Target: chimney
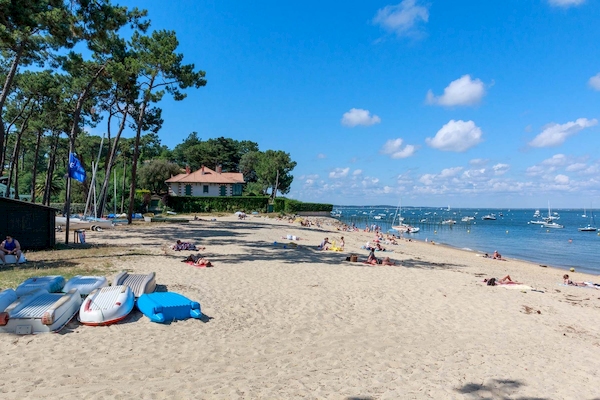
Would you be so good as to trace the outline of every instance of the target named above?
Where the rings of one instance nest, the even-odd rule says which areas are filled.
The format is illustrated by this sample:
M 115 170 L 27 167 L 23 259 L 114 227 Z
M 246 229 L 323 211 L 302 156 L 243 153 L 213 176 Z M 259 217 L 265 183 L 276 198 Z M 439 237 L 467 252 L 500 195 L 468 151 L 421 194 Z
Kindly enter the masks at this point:
M 220 165 L 218 165 L 216 171 L 219 175 L 220 174 L 222 173 L 222 166 Z
M 204 175 L 205 173 L 205 169 L 204 165 L 202 165 L 201 170 L 201 175 Z
M 189 174 L 191 173 L 191 170 L 189 166 L 190 165 L 186 165 L 185 171 L 186 169 L 186 174 L 190 175 Z

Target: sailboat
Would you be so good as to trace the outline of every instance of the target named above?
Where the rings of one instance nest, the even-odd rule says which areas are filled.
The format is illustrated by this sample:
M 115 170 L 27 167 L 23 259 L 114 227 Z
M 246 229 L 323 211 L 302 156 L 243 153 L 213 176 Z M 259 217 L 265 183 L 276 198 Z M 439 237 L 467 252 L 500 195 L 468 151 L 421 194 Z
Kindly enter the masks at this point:
M 402 223 L 403 219 L 402 216 L 401 203 L 399 203 L 398 208 L 396 211 L 396 214 L 393 219 L 392 224 L 396 221 L 396 216 L 398 216 L 399 225 L 392 226 L 392 229 L 402 233 L 416 233 L 420 231 L 420 228 L 408 225 Z M 398 214 L 399 211 L 399 216 Z
M 556 228 L 561 229 L 559 228 L 564 228 L 564 226 L 555 222 L 554 223 L 554 219 L 559 219 L 559 217 L 553 217 L 553 215 L 551 212 L 550 208 L 550 204 L 548 201 L 548 217 L 544 219 L 546 221 L 542 226 L 546 228 Z
M 587 218 L 585 206 L 584 208 L 584 212 L 581 216 L 581 217 L 586 218 Z
M 593 210 L 591 213 L 590 221 L 586 226 L 582 228 L 578 228 L 578 231 L 585 232 L 596 232 L 598 229 L 594 226 L 595 224 L 593 213 Z

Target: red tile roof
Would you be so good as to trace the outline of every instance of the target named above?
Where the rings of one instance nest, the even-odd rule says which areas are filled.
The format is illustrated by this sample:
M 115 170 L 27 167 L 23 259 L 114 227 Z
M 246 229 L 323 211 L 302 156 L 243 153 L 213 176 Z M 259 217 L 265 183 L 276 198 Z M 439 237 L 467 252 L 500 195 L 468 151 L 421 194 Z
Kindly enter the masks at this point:
M 207 167 L 204 167 L 194 172 L 189 174 L 184 173 L 176 175 L 165 181 L 167 183 L 218 183 L 226 184 L 245 183 L 242 173 L 225 172 L 219 173 Z M 205 173 L 202 173 L 203 169 Z

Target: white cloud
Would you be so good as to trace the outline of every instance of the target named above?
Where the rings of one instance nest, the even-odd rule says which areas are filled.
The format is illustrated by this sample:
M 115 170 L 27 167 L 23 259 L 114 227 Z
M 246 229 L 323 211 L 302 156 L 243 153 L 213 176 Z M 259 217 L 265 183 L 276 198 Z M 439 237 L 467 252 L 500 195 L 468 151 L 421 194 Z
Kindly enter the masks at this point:
M 551 6 L 564 7 L 577 6 L 582 4 L 586 1 L 584 0 L 548 0 Z
M 478 158 L 474 159 L 471 159 L 469 162 L 469 164 L 474 166 L 483 165 L 487 164 L 488 160 L 487 159 L 483 159 Z
M 450 83 L 444 90 L 444 94 L 440 96 L 435 96 L 431 90 L 428 91 L 426 99 L 428 104 L 438 104 L 444 106 L 459 106 L 474 105 L 480 102 L 485 93 L 485 88 L 483 82 L 478 79 L 472 80 L 470 75 L 465 75 L 460 78 Z
M 429 17 L 429 11 L 427 7 L 418 5 L 416 0 L 404 0 L 396 5 L 390 5 L 378 10 L 376 15 L 373 19 L 373 23 L 380 26 L 389 32 L 393 32 L 398 36 L 418 34 L 418 24 L 421 22 L 427 22 Z
M 495 175 L 498 176 L 505 174 L 509 169 L 510 166 L 508 164 L 498 163 L 492 167 L 493 170 Z
M 342 178 L 347 176 L 350 169 L 349 167 L 345 168 L 335 168 L 334 171 L 330 172 L 329 174 L 329 178 L 336 179 Z
M 353 176 L 357 176 L 361 174 L 362 174 L 362 170 L 360 169 L 355 170 L 353 172 Z
M 594 126 L 599 122 L 595 119 L 580 118 L 575 121 L 562 124 L 553 123 L 546 126 L 543 131 L 528 144 L 533 147 L 544 147 L 559 146 L 569 137 L 586 128 Z
M 567 162 L 567 157 L 563 154 L 556 154 L 550 158 L 546 159 L 541 162 L 542 165 L 551 166 L 561 166 L 566 164 Z
M 376 115 L 371 116 L 368 110 L 353 108 L 347 112 L 343 114 L 343 118 L 341 120 L 341 124 L 345 126 L 352 127 L 359 125 L 368 126 L 380 123 L 381 121 L 380 117 Z
M 574 172 L 579 171 L 586 169 L 587 165 L 584 163 L 574 163 L 566 167 L 566 171 L 570 172 Z
M 463 152 L 467 150 L 481 142 L 482 131 L 473 121 L 451 120 L 437 132 L 434 138 L 426 138 L 426 143 L 431 147 L 441 150 L 446 151 Z
M 381 149 L 380 153 L 388 155 L 393 159 L 406 158 L 412 156 L 416 152 L 417 147 L 413 145 L 407 145 L 402 148 L 403 140 L 400 138 L 396 139 L 391 139 L 386 142 Z
M 568 176 L 560 174 L 555 176 L 554 181 L 557 184 L 561 185 L 565 185 L 569 184 L 570 181 Z
M 459 172 L 463 170 L 463 167 L 454 167 L 452 168 L 447 168 L 442 170 L 439 175 L 440 178 L 445 178 L 452 177 L 456 176 Z
M 595 90 L 600 91 L 600 73 L 597 74 L 589 79 L 588 84 Z
M 317 156 L 318 159 L 325 159 L 327 156 L 325 154 L 321 153 L 320 152 Z

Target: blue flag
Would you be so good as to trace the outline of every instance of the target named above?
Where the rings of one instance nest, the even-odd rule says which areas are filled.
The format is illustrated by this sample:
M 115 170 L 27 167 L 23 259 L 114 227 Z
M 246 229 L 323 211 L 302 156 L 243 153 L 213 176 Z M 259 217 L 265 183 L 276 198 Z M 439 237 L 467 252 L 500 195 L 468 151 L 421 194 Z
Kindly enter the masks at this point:
M 69 158 L 69 166 L 68 173 L 70 177 L 80 182 L 84 182 L 86 178 L 86 173 L 78 158 L 74 153 L 70 153 Z

